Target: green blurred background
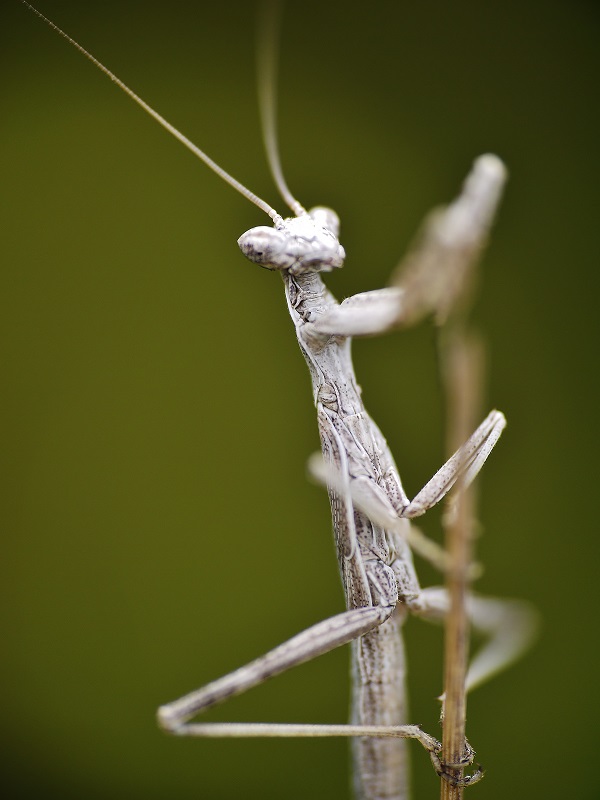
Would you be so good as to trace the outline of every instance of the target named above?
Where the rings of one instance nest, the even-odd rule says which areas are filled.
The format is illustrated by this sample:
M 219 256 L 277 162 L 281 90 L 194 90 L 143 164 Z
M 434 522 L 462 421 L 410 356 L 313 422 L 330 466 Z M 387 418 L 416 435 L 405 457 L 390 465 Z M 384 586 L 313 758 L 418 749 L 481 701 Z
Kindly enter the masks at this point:
M 346 741 L 177 741 L 157 732 L 154 707 L 252 658 L 342 606 L 325 493 L 305 479 L 305 460 L 318 443 L 307 372 L 294 340 L 278 277 L 244 261 L 235 238 L 265 218 L 167 136 L 71 48 L 15 0 L 1 9 L 2 389 L 2 782 L 3 796 L 118 799 L 349 798 Z M 347 267 L 327 281 L 338 297 L 384 285 L 427 209 L 454 196 L 475 155 L 490 150 L 505 158 L 512 176 L 485 265 L 476 318 L 489 346 L 488 406 L 504 409 L 510 424 L 482 479 L 481 592 L 530 598 L 544 616 L 538 645 L 518 666 L 471 696 L 468 733 L 489 773 L 472 797 L 597 798 L 596 740 L 598 652 L 597 415 L 598 167 L 598 7 L 590 2 L 317 3 L 310 0 L 286 8 L 281 73 L 281 145 L 288 182 L 304 204 L 328 203 L 341 213 Z M 280 208 L 261 150 L 255 92 L 253 3 L 64 2 L 39 0 L 42 9 L 244 183 Z M 442 461 L 443 430 L 431 327 L 355 344 L 356 366 L 368 408 L 389 438 L 408 492 L 414 494 Z M 347 718 L 347 651 L 339 651 L 292 672 L 212 713 L 212 719 L 336 722 Z M 440 675 L 441 631 L 413 621 L 407 631 L 411 670 L 411 719 L 435 733 Z M 425 756 L 414 747 L 415 798 L 437 796 L 437 784 Z M 440 520 L 434 513 L 423 525 L 436 537 Z M 439 579 L 421 564 L 424 583 Z

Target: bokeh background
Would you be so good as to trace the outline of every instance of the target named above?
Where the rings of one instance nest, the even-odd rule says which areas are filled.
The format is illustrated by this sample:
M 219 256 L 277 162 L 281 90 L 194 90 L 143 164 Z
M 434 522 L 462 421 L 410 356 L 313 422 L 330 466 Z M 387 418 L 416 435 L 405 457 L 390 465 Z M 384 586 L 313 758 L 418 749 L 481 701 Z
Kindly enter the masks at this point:
M 153 124 L 78 54 L 15 0 L 0 9 L 2 261 L 2 784 L 4 797 L 174 799 L 349 797 L 346 741 L 178 741 L 161 735 L 154 723 L 154 707 L 245 662 L 342 606 L 325 493 L 305 480 L 305 460 L 318 444 L 307 373 L 288 321 L 279 278 L 244 261 L 236 246 L 239 234 L 266 219 Z M 492 150 L 504 158 L 512 176 L 484 268 L 475 319 L 489 346 L 487 405 L 504 409 L 510 424 L 482 476 L 481 592 L 531 599 L 544 619 L 538 643 L 524 661 L 470 698 L 468 733 L 489 773 L 472 797 L 597 798 L 598 589 L 597 454 L 599 127 L 597 95 L 599 18 L 597 5 L 579 0 L 334 3 L 308 1 L 285 10 L 280 86 L 281 146 L 288 182 L 304 204 L 327 203 L 340 212 L 347 265 L 327 282 L 339 297 L 383 285 L 428 209 L 453 197 L 474 156 Z M 255 4 L 39 1 L 40 8 L 255 192 L 281 208 L 264 163 L 255 96 Z M 367 406 L 389 438 L 408 492 L 414 494 L 443 460 L 443 431 L 432 329 L 426 324 L 413 331 L 355 344 L 355 359 Z M 211 719 L 336 722 L 347 718 L 347 650 L 302 667 L 213 712 Z M 406 629 L 411 667 L 411 719 L 436 732 L 440 678 L 441 631 L 414 620 Z M 415 798 L 436 796 L 438 789 L 426 757 L 414 747 Z M 423 526 L 438 537 L 439 518 L 433 513 Z M 421 563 L 424 583 L 439 580 Z

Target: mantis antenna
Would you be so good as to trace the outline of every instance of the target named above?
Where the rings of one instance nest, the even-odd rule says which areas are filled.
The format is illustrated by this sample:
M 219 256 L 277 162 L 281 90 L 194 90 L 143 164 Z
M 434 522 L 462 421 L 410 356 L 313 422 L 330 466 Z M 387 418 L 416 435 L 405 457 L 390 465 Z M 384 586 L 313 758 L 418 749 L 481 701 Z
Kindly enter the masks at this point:
M 262 132 L 269 168 L 280 194 L 290 209 L 298 216 L 308 213 L 303 206 L 294 198 L 283 175 L 278 143 L 277 126 L 277 83 L 280 35 L 282 16 L 282 4 L 276 0 L 263 0 L 259 17 L 258 40 L 258 95 Z
M 112 72 L 83 47 L 43 14 L 25 0 L 20 1 L 90 61 L 148 114 L 152 117 L 167 131 L 187 148 L 221 178 L 246 198 L 267 214 L 272 220 L 276 227 L 280 227 L 283 223 L 283 219 L 277 211 L 228 173 L 190 140 L 140 97 Z M 278 166 L 277 148 L 275 144 L 275 159 Z

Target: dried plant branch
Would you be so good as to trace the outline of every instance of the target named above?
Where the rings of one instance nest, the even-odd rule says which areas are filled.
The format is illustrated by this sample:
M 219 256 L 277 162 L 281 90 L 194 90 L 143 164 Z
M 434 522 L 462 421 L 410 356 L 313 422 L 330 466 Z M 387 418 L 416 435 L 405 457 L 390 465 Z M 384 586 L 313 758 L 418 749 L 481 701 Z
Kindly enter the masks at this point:
M 472 545 L 476 498 L 474 486 L 462 487 L 459 482 L 457 500 L 450 513 L 445 514 L 445 540 L 449 561 L 446 580 L 450 608 L 445 627 L 444 668 L 444 688 L 442 760 L 445 764 L 459 764 L 469 755 L 466 751 L 466 691 L 465 686 L 469 648 L 469 623 L 466 606 L 469 578 L 469 566 L 472 561 Z M 461 324 L 451 332 L 446 331 L 442 338 L 444 381 L 447 403 L 448 450 L 452 451 L 454 444 L 472 424 L 478 407 L 481 367 L 481 348 L 477 342 L 468 339 Z M 450 775 L 459 782 L 455 785 L 445 780 L 441 782 L 441 800 L 461 800 L 463 793 L 463 766 L 450 770 Z

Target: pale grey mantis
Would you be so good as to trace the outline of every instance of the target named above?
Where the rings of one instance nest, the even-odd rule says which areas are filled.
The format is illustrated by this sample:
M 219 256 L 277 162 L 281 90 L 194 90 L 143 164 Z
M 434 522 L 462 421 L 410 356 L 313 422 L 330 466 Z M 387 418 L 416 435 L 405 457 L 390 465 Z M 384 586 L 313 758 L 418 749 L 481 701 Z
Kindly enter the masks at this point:
M 478 161 L 462 195 L 432 226 L 411 258 L 424 265 L 435 259 L 437 272 L 450 272 L 433 292 L 430 281 L 359 295 L 338 305 L 325 288 L 319 273 L 342 266 L 344 254 L 337 238 L 337 219 L 330 210 L 314 209 L 308 215 L 284 186 L 275 149 L 270 148 L 270 161 L 280 187 L 296 218 L 284 220 L 261 200 L 256 203 L 272 217 L 276 227 L 255 229 L 241 236 L 240 245 L 246 255 L 263 266 L 282 271 L 288 305 L 312 377 L 325 463 L 315 462 L 312 469 L 329 484 L 339 560 L 346 592 L 347 611 L 311 628 L 255 662 L 160 710 L 160 724 L 171 733 L 196 736 L 243 735 L 354 735 L 357 795 L 368 798 L 405 796 L 407 767 L 401 736 L 418 737 L 435 756 L 438 744 L 414 726 L 407 726 L 403 697 L 403 655 L 399 630 L 408 611 L 437 618 L 445 613 L 445 596 L 441 590 L 421 590 L 413 567 L 410 546 L 435 559 L 437 551 L 421 540 L 408 521 L 439 501 L 460 476 L 465 483 L 475 476 L 501 432 L 505 420 L 497 411 L 490 414 L 463 448 L 410 503 L 405 494 L 383 436 L 364 410 L 350 360 L 350 336 L 371 335 L 411 322 L 413 318 L 438 309 L 451 293 L 455 276 L 446 268 L 459 256 L 477 250 L 487 232 L 505 174 L 499 161 L 490 155 Z M 288 668 L 348 642 L 353 642 L 355 684 L 352 726 L 228 726 L 189 724 L 191 716 Z M 471 613 L 478 626 L 506 629 L 506 615 L 497 626 L 489 621 L 496 603 L 473 599 Z M 258 201 L 136 97 L 139 103 L 231 184 L 254 202 Z M 482 680 L 490 670 L 486 655 L 473 666 L 469 684 Z M 513 657 L 520 646 L 518 636 L 502 654 L 504 662 Z

